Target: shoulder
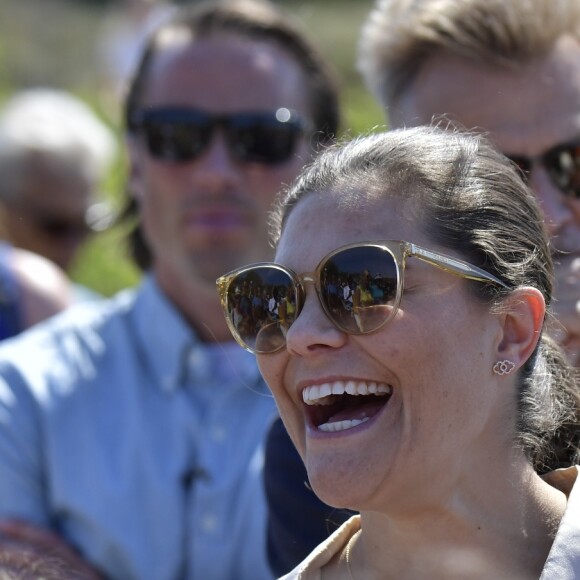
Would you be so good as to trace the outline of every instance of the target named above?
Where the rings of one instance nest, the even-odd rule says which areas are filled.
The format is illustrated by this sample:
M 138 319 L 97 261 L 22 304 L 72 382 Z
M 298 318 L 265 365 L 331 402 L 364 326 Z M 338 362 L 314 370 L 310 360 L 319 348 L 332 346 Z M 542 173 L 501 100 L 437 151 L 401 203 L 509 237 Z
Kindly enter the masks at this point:
M 343 550 L 350 540 L 360 529 L 360 515 L 354 515 L 340 526 L 339 528 L 317 547 L 316 547 L 306 559 L 293 570 L 279 580 L 319 580 L 321 577 L 321 571 L 333 558 Z
M 25 326 L 29 327 L 61 311 L 72 303 L 72 290 L 70 282 L 64 272 L 50 261 L 36 254 L 20 249 L 12 248 L 10 252 L 10 265 L 22 297 L 22 308 Z
M 559 469 L 542 476 L 545 481 L 562 492 L 567 496 L 567 503 L 565 512 L 559 526 L 547 560 L 542 571 L 541 580 L 573 580 L 580 577 L 580 481 L 578 477 L 579 471 L 578 465 Z
M 67 391 L 84 380 L 94 379 L 97 374 L 97 363 L 101 364 L 104 359 L 121 359 L 132 341 L 127 340 L 130 330 L 129 315 L 134 301 L 133 292 L 125 292 L 113 298 L 79 304 L 70 307 L 63 312 L 0 344 L 0 381 L 5 381 L 13 391 L 23 388 L 34 391 L 36 398 L 46 396 L 54 390 Z

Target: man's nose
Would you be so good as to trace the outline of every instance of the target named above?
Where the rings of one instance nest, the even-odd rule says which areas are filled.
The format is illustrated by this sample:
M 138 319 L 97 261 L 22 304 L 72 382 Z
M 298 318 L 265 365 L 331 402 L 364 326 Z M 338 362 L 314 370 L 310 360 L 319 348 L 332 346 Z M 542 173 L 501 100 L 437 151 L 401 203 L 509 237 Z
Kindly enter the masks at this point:
M 210 191 L 217 189 L 221 190 L 225 186 L 235 185 L 240 178 L 242 169 L 239 163 L 233 158 L 224 133 L 218 129 L 213 133 L 207 146 L 201 154 L 192 162 L 192 178 L 200 188 Z

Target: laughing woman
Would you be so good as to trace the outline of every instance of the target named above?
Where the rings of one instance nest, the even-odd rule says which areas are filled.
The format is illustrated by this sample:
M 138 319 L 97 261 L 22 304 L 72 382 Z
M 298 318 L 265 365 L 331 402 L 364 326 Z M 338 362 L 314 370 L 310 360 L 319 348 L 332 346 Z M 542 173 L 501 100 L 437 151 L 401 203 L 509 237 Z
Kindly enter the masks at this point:
M 257 354 L 260 367 L 274 395 L 285 426 L 305 462 L 312 487 L 325 503 L 359 511 L 289 575 L 287 579 L 441 579 L 460 578 L 565 580 L 580 577 L 580 482 L 577 486 L 578 388 L 565 361 L 542 330 L 552 295 L 553 276 L 549 245 L 536 202 L 515 169 L 482 138 L 436 128 L 415 128 L 366 137 L 324 152 L 289 191 L 278 210 L 276 264 L 256 264 L 225 276 L 218 281 L 226 314 L 237 287 L 251 280 L 269 292 L 284 291 L 294 296 L 297 311 L 286 333 L 273 323 L 236 336 L 241 345 Z M 379 287 L 373 299 L 353 309 L 329 307 L 329 281 L 363 288 L 369 278 Z M 570 466 L 539 476 L 550 464 Z

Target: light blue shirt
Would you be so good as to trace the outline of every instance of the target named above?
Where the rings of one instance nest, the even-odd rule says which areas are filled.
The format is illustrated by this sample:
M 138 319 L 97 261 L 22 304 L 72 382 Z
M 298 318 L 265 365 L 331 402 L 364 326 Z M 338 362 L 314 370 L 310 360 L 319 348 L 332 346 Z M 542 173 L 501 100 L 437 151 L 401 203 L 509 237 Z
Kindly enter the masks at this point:
M 126 291 L 112 299 L 81 304 L 0 346 L 0 517 L 13 516 L 55 529 L 112 578 L 122 580 L 257 580 L 271 578 L 266 559 L 266 505 L 262 479 L 263 450 L 266 433 L 275 413 L 274 401 L 258 374 L 254 357 L 233 343 L 208 345 L 200 342 L 158 287 L 153 277 L 147 277 L 138 292 Z

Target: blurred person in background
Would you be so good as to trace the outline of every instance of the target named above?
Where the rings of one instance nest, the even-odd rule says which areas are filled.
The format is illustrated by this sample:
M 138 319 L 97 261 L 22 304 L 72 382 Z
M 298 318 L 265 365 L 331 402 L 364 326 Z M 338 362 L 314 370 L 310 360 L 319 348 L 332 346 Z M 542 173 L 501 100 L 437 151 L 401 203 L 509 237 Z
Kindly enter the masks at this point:
M 33 325 L 59 312 L 72 303 L 72 289 L 68 279 L 61 269 L 48 260 L 34 253 L 16 248 L 0 241 L 0 340 L 12 337 Z
M 106 227 L 110 221 L 106 202 L 98 196 L 98 191 L 118 151 L 113 133 L 84 102 L 67 92 L 50 88 L 36 88 L 22 91 L 12 96 L 0 112 L 0 170 L 2 177 L 0 184 L 0 235 L 13 245 L 45 257 L 68 273 L 83 243 L 91 232 Z M 92 294 L 86 289 L 75 285 L 78 299 Z
M 553 309 L 557 319 L 551 330 L 576 366 L 580 366 L 580 3 L 576 0 L 420 0 L 378 0 L 363 28 L 359 50 L 359 67 L 368 86 L 383 106 L 392 128 L 429 124 L 433 117 L 444 115 L 468 128 L 486 133 L 500 150 L 519 165 L 540 203 L 552 240 L 556 270 L 556 285 Z M 315 503 L 312 492 L 305 488 L 306 473 L 297 454 L 291 455 L 292 444 L 279 419 L 273 426 L 269 439 L 265 473 L 267 488 L 278 492 L 268 494 L 270 519 L 286 521 L 283 533 L 270 534 L 269 542 L 274 569 L 280 575 L 293 567 L 314 548 L 309 531 L 315 523 L 313 518 L 303 516 Z M 336 510 L 334 517 L 338 522 L 348 517 L 349 513 Z
M 267 233 L 268 212 L 275 195 L 337 131 L 339 114 L 336 86 L 325 62 L 277 7 L 260 0 L 240 0 L 185 6 L 157 30 L 142 55 L 126 101 L 127 137 L 130 159 L 126 220 L 136 228 L 131 236 L 133 255 L 145 273 L 142 285 L 108 300 L 78 305 L 41 328 L 7 342 L 0 350 L 0 534 L 13 545 L 41 552 L 74 549 L 86 562 L 82 565 L 71 558 L 71 569 L 83 568 L 88 577 L 149 580 L 258 580 L 271 578 L 266 556 L 266 503 L 262 480 L 265 435 L 277 411 L 251 355 L 238 347 L 227 329 L 214 283 L 218 275 L 245 262 L 271 258 Z

